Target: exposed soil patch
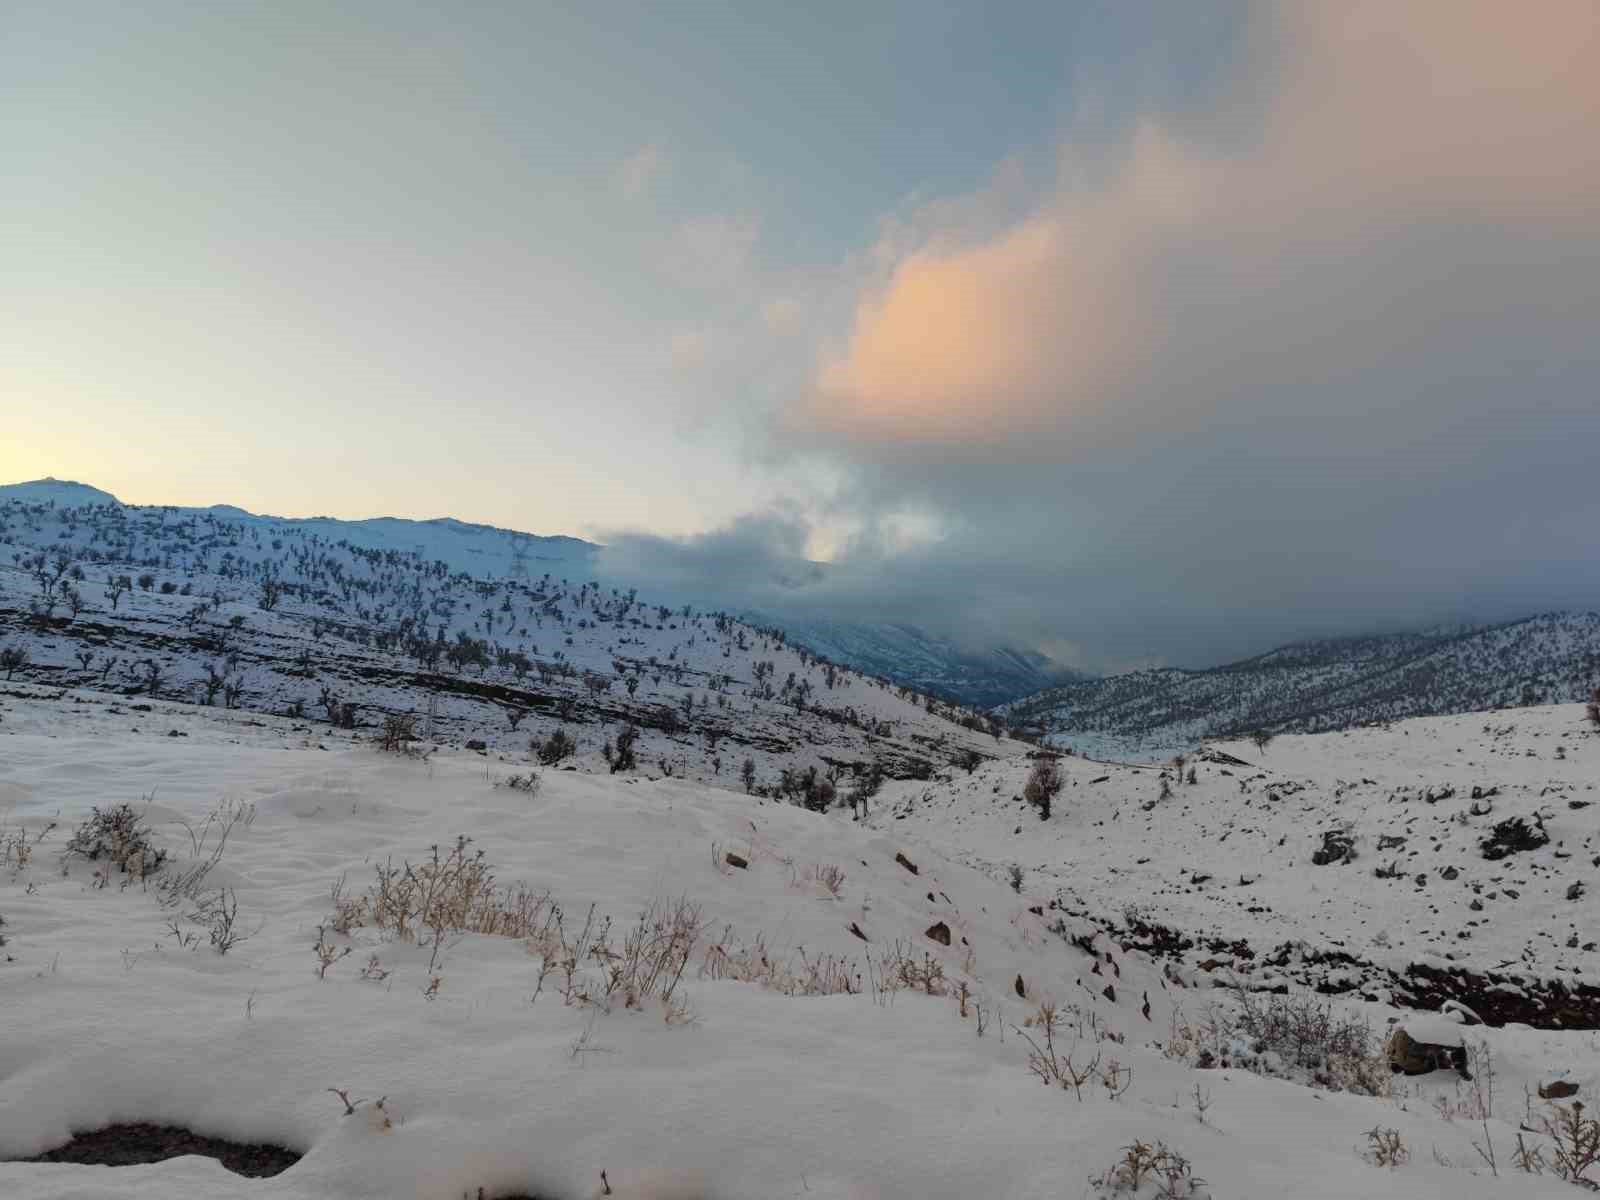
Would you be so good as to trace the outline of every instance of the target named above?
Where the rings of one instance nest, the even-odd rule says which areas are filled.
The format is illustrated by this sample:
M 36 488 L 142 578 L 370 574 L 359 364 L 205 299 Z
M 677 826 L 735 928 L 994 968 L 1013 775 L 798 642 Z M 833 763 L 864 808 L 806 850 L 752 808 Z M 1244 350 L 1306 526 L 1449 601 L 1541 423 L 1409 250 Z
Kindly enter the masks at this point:
M 1299 942 L 1284 942 L 1261 958 L 1260 966 L 1274 969 L 1299 985 L 1325 995 L 1355 994 L 1371 1001 L 1386 990 L 1396 1006 L 1438 1012 L 1448 1000 L 1466 1005 L 1491 1026 L 1520 1022 L 1540 1029 L 1600 1029 L 1600 985 L 1493 971 L 1477 971 L 1458 965 L 1444 967 L 1412 962 L 1400 973 L 1340 950 L 1315 948 Z M 1189 962 L 1203 950 L 1223 958 L 1190 963 L 1201 971 L 1234 970 L 1249 979 L 1256 954 L 1244 939 L 1232 941 L 1191 937 L 1175 929 L 1131 915 L 1126 929 L 1085 912 L 1076 912 L 1101 927 L 1126 950 L 1139 950 L 1158 960 Z M 1291 985 L 1286 981 L 1259 990 L 1286 993 Z
M 75 1135 L 69 1143 L 23 1161 L 38 1163 L 55 1162 L 118 1166 L 152 1163 L 186 1155 L 199 1155 L 216 1159 L 228 1170 L 247 1177 L 269 1177 L 279 1174 L 299 1160 L 302 1154 L 277 1145 L 240 1143 L 202 1136 L 180 1127 L 140 1123 L 122 1123 Z

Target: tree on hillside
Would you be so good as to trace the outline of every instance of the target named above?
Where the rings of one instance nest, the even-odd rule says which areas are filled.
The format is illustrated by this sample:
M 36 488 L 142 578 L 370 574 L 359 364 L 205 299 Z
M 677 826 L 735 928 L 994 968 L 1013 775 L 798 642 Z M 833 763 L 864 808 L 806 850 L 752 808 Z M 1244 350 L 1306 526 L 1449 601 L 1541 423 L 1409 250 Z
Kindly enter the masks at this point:
M 1055 755 L 1041 755 L 1035 762 L 1024 789 L 1024 799 L 1031 805 L 1039 809 L 1041 820 L 1048 820 L 1051 814 L 1052 801 L 1061 791 L 1063 784 Z

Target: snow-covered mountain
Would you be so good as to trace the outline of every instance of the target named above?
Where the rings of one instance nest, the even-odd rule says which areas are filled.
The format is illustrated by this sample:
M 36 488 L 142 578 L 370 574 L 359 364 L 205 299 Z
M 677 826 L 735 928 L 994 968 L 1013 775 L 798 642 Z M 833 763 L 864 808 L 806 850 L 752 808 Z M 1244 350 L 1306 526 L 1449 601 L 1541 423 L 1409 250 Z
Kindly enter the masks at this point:
M 995 706 L 1071 678 L 1085 678 L 1062 668 L 1040 653 L 1005 647 L 982 649 L 965 648 L 911 625 L 883 624 L 868 625 L 820 620 L 787 620 L 780 616 L 751 614 L 760 624 L 781 626 L 793 640 L 817 653 L 928 692 L 971 705 Z
M 351 520 L 324 517 L 290 518 L 255 514 L 227 504 L 207 507 L 127 506 L 105 491 L 77 482 L 45 479 L 0 487 L 0 522 L 28 531 L 31 522 L 56 533 L 67 513 L 98 508 L 119 510 L 138 519 L 122 529 L 147 529 L 154 514 L 156 536 L 198 520 L 215 529 L 221 523 L 251 531 L 251 543 L 262 534 L 277 540 L 311 537 L 365 551 L 396 552 L 485 580 L 502 581 L 552 574 L 612 584 L 603 571 L 598 544 L 567 536 L 543 536 L 445 517 L 429 520 L 386 518 Z M 1004 647 L 966 648 L 903 624 L 789 620 L 781 614 L 741 613 L 753 625 L 783 629 L 796 644 L 840 664 L 963 704 L 987 708 L 1045 688 L 1065 677 L 1043 656 Z M 698 607 L 719 607 L 718 597 L 656 596 L 673 608 L 690 599 Z M 135 541 L 128 550 L 136 554 L 146 550 Z
M 1600 613 L 1548 613 L 1502 624 L 1459 627 L 1378 636 L 1296 642 L 1244 661 L 1202 670 L 1162 668 L 1064 684 L 1007 705 L 1003 710 L 1010 721 L 1046 732 L 1053 742 L 1107 755 L 1172 753 L 1211 739 L 1259 731 L 1315 732 L 1403 718 L 1579 700 L 1600 683 Z
M 414 719 L 423 738 L 513 752 L 557 739 L 547 758 L 586 770 L 607 771 L 627 748 L 638 769 L 826 807 L 869 797 L 884 778 L 922 777 L 988 756 L 1021 753 L 994 718 L 842 666 L 791 642 L 783 632 L 689 605 L 668 606 L 589 578 L 588 544 L 564 538 L 518 540 L 504 531 L 452 521 L 287 521 L 230 510 L 122 506 L 50 481 L 51 504 L 0 497 L 0 675 L 8 681 L 112 689 L 145 701 L 172 700 L 277 714 L 375 736 L 393 719 Z

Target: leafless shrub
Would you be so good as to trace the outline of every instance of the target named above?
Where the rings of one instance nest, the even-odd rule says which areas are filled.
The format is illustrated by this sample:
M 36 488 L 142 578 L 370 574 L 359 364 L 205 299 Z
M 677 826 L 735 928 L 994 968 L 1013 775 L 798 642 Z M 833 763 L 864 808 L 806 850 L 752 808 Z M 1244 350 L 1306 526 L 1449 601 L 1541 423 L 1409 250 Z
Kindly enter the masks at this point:
M 837 864 L 818 864 L 814 865 L 812 869 L 812 876 L 815 881 L 820 884 L 835 898 L 840 897 L 846 874 Z
M 706 946 L 699 973 L 702 978 L 729 979 L 752 983 L 787 996 L 810 996 L 860 993 L 863 989 L 862 975 L 855 961 L 839 955 L 809 956 L 803 948 L 786 957 L 774 957 L 761 934 L 748 944 L 736 938 L 731 927 L 726 927 L 717 940 Z
M 1075 1057 L 1077 1048 L 1084 1040 L 1084 1028 L 1080 1019 L 1074 1038 L 1073 1046 L 1064 1052 L 1057 1048 L 1058 1035 L 1065 1031 L 1066 1019 L 1052 1002 L 1044 1001 L 1024 1023 L 1024 1027 L 1012 1027 L 1030 1046 L 1028 1065 L 1030 1071 L 1046 1085 L 1072 1091 L 1077 1099 L 1082 1100 L 1084 1086 L 1099 1082 L 1111 1099 L 1119 1098 L 1131 1085 L 1133 1073 L 1114 1058 L 1106 1062 L 1103 1057 L 1103 1037 L 1097 1024 L 1091 1025 L 1089 1040 L 1093 1052 L 1080 1064 Z
M 380 750 L 391 753 L 410 753 L 412 746 L 417 740 L 415 715 L 410 713 L 393 713 L 385 716 L 377 745 Z
M 391 861 L 375 868 L 375 881 L 367 893 L 357 898 L 344 895 L 342 878 L 332 889 L 335 929 L 342 931 L 369 924 L 409 941 L 427 942 L 433 950 L 429 966 L 431 974 L 448 934 L 474 933 L 521 938 L 534 938 L 553 906 L 548 892 L 537 892 L 525 885 L 498 886 L 483 851 L 471 849 L 471 839 L 462 836 L 446 850 L 435 844 L 424 863 L 395 866 Z
M 19 826 L 14 829 L 0 827 L 0 866 L 11 867 L 21 870 L 29 865 L 38 846 L 58 825 L 51 821 L 30 840 L 26 828 Z
M 1375 1165 L 1392 1169 L 1405 1164 L 1409 1159 L 1409 1151 L 1397 1129 L 1375 1127 L 1366 1132 L 1368 1143 L 1367 1155 Z
M 317 930 L 318 938 L 312 949 L 318 963 L 316 970 L 319 980 L 325 979 L 326 971 L 336 962 L 352 953 L 353 948 L 349 946 L 339 948 L 328 939 L 326 926 L 318 925 Z
M 536 795 L 540 788 L 542 780 L 538 772 L 531 770 L 525 773 L 514 773 L 496 781 L 495 786 L 525 793 L 530 796 Z
M 542 741 L 536 738 L 531 741 L 530 749 L 535 755 L 541 765 L 553 766 L 575 753 L 576 743 L 563 728 L 557 728 L 548 738 Z
M 1561 1179 L 1593 1191 L 1600 1191 L 1600 1179 L 1596 1179 L 1596 1167 L 1600 1165 L 1600 1121 L 1585 1115 L 1585 1107 L 1579 1100 L 1568 1105 L 1549 1101 L 1545 1110 L 1533 1117 L 1524 1123 L 1513 1160 L 1519 1169 L 1530 1174 L 1541 1174 L 1547 1169 Z M 1541 1133 L 1550 1139 L 1550 1145 L 1524 1143 L 1523 1133 Z M 1551 1157 L 1544 1157 L 1548 1147 Z
M 1103 1195 L 1124 1194 L 1142 1196 L 1147 1184 L 1154 1185 L 1154 1196 L 1162 1200 L 1201 1200 L 1209 1194 L 1205 1180 L 1193 1174 L 1190 1161 L 1158 1140 L 1154 1145 L 1138 1140 L 1122 1149 L 1121 1155 L 1101 1177 L 1091 1179 L 1091 1184 Z
M 151 829 L 131 805 L 125 803 L 104 809 L 94 807 L 89 818 L 82 823 L 67 844 L 63 852 L 63 859 L 75 856 L 104 864 L 97 876 L 98 886 L 103 887 L 109 883 L 110 872 L 103 867 L 114 867 L 131 881 L 147 879 L 160 871 L 168 860 L 168 850 L 155 847 Z
M 188 919 L 205 926 L 208 931 L 210 944 L 220 957 L 259 931 L 260 926 L 248 932 L 237 922 L 238 908 L 236 896 L 232 888 L 221 888 L 213 895 L 202 900 L 195 909 L 187 915 Z

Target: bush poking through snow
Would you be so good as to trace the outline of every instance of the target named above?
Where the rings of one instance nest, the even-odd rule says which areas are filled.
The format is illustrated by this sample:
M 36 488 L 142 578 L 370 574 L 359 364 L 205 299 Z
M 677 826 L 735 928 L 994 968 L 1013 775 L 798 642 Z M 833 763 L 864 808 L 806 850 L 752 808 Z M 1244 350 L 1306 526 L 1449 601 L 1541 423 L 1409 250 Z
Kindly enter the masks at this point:
M 160 871 L 167 862 L 168 852 L 153 845 L 151 829 L 131 805 L 125 803 L 105 809 L 94 807 L 90 817 L 82 823 L 64 848 L 63 859 L 74 856 L 116 867 L 119 872 L 129 876 L 129 881 L 142 880 Z M 98 886 L 105 887 L 109 881 L 108 869 L 97 876 Z
M 548 738 L 542 741 L 534 737 L 530 744 L 530 749 L 535 755 L 542 766 L 554 766 L 573 754 L 576 748 L 575 742 L 563 728 L 557 728 Z
M 1237 1067 L 1258 1074 L 1289 1079 L 1322 1089 L 1385 1097 L 1393 1090 L 1388 1058 L 1381 1052 L 1367 1021 L 1336 1012 L 1332 1001 L 1311 995 L 1262 995 L 1239 990 L 1235 1006 L 1210 1005 L 1202 1022 L 1192 1022 L 1175 1013 L 1164 1054 L 1202 1067 Z
M 409 713 L 396 713 L 385 716 L 378 742 L 379 749 L 386 752 L 407 754 L 411 752 L 412 743 L 418 740 L 416 732 L 416 717 Z
M 813 878 L 827 890 L 832 897 L 839 899 L 846 874 L 841 868 L 834 864 L 815 864 L 812 869 Z
M 1405 1164 L 1409 1159 L 1409 1151 L 1397 1129 L 1375 1127 L 1365 1133 L 1368 1140 L 1367 1155 L 1374 1165 L 1391 1169 Z
M 1066 1021 L 1054 1004 L 1046 1001 L 1024 1023 L 1038 1033 L 1037 1039 L 1019 1026 L 1015 1030 L 1030 1046 L 1028 1064 L 1030 1071 L 1046 1085 L 1072 1091 L 1080 1102 L 1084 1097 L 1084 1086 L 1099 1082 L 1110 1099 L 1120 1098 L 1132 1084 L 1132 1071 L 1114 1058 L 1103 1062 L 1103 1040 L 1101 1028 L 1094 1023 L 1088 1032 L 1093 1051 L 1080 1065 L 1074 1057 L 1077 1046 L 1082 1042 L 1084 1032 L 1081 1018 L 1073 1047 L 1064 1052 L 1057 1049 L 1057 1035 L 1065 1029 Z
M 20 827 L 13 829 L 0 828 L 0 866 L 13 867 L 18 870 L 26 868 L 30 863 L 37 847 L 56 827 L 56 822 L 51 822 L 30 840 L 25 828 Z
M 403 940 L 425 942 L 435 950 L 430 962 L 430 973 L 448 933 L 474 933 L 531 939 L 545 930 L 554 907 L 548 892 L 537 892 L 522 883 L 505 887 L 498 885 L 482 850 L 473 851 L 471 839 L 461 835 L 448 850 L 435 844 L 422 864 L 396 867 L 391 861 L 375 868 L 375 881 L 367 893 L 356 898 L 344 895 L 342 880 L 333 887 L 333 928 L 341 933 L 367 924 L 392 933 Z
M 531 797 L 537 795 L 542 781 L 540 775 L 535 771 L 531 770 L 525 773 L 515 773 L 497 781 L 495 786 L 522 792 Z
M 1562 1180 L 1595 1191 L 1600 1191 L 1600 1121 L 1586 1116 L 1583 1103 L 1576 1101 L 1569 1105 L 1550 1102 L 1547 1106 L 1552 1112 L 1541 1112 L 1537 1119 L 1537 1129 L 1533 1129 L 1531 1112 L 1517 1136 L 1517 1147 L 1513 1155 L 1513 1163 L 1526 1174 L 1542 1175 L 1548 1170 Z M 1550 1139 L 1551 1145 L 1525 1141 L 1525 1135 L 1541 1133 Z
M 1090 1181 L 1100 1195 L 1143 1196 L 1147 1185 L 1154 1190 L 1150 1194 L 1163 1200 L 1204 1200 L 1208 1195 L 1206 1180 L 1193 1174 L 1191 1165 L 1185 1157 L 1159 1141 L 1152 1145 L 1138 1140 L 1123 1148 L 1121 1157 L 1099 1178 Z

